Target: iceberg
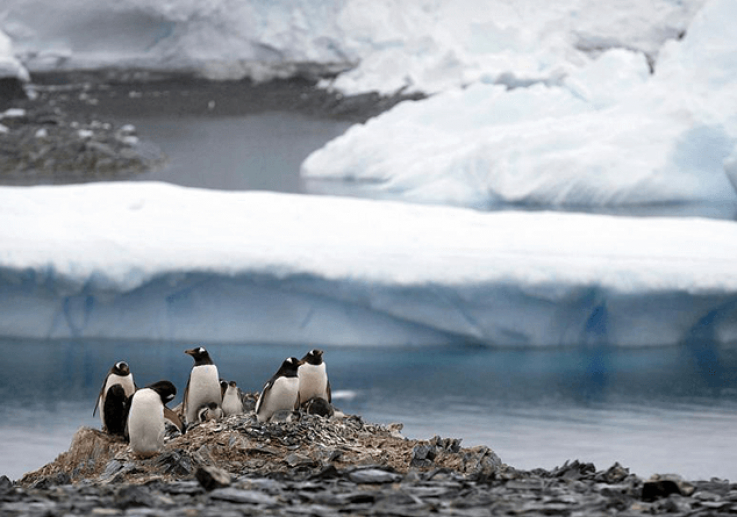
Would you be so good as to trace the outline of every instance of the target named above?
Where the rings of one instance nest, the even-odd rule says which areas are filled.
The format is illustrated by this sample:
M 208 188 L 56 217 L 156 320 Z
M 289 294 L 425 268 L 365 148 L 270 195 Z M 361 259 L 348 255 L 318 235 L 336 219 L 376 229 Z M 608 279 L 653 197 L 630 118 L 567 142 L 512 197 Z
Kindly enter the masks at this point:
M 479 81 L 521 85 L 540 81 L 553 83 L 588 60 L 588 56 L 609 48 L 627 48 L 641 51 L 654 61 L 663 42 L 681 35 L 704 0 L 618 0 L 604 4 L 591 0 L 561 0 L 553 4 L 538 0 L 505 1 L 457 0 L 398 2 L 391 0 L 303 0 L 296 1 L 216 0 L 68 0 L 61 4 L 52 0 L 5 0 L 0 8 L 0 28 L 12 38 L 23 61 L 32 71 L 83 68 L 140 68 L 194 72 L 215 79 L 238 79 L 248 77 L 258 80 L 312 73 L 338 75 L 322 84 L 349 94 L 377 91 L 388 95 L 402 91 L 433 93 Z
M 737 340 L 737 226 L 733 222 L 693 218 L 639 218 L 570 213 L 509 211 L 493 212 L 382 201 L 255 192 L 221 192 L 142 182 L 0 189 L 0 335 L 6 337 L 53 338 L 99 338 L 333 345 L 476 343 L 498 346 L 533 346 L 598 344 L 631 345 L 675 344 L 697 338 L 723 342 Z
M 621 48 L 606 50 L 596 59 L 564 76 L 558 84 L 538 83 L 525 88 L 510 89 L 501 85 L 478 82 L 466 88 L 449 89 L 428 99 L 403 103 L 362 125 L 357 125 L 306 158 L 300 172 L 308 180 L 353 181 L 364 195 L 425 203 L 440 203 L 479 208 L 519 205 L 550 207 L 600 206 L 629 206 L 662 203 L 737 203 L 734 189 L 737 142 L 737 40 L 730 36 L 737 9 L 730 0 L 712 0 L 696 15 L 682 41 L 669 41 L 662 47 L 653 73 L 644 54 Z
M 0 30 L 0 80 L 9 79 L 13 79 L 22 82 L 27 82 L 30 77 L 27 70 L 23 66 L 14 56 L 12 41 L 5 33 Z

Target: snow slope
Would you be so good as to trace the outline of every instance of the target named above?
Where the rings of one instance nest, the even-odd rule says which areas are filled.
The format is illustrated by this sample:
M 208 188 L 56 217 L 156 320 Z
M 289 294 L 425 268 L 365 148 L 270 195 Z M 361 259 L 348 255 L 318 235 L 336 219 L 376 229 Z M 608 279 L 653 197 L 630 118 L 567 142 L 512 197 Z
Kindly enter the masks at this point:
M 253 0 L 67 0 L 5 0 L 0 8 L 0 28 L 11 36 L 29 69 L 94 67 L 136 67 L 195 70 L 212 79 L 287 76 L 316 64 L 321 69 L 346 70 L 331 85 L 349 94 L 373 90 L 388 94 L 404 88 L 413 91 L 435 92 L 480 80 L 522 85 L 531 81 L 556 81 L 588 60 L 587 55 L 610 47 L 636 48 L 655 60 L 663 41 L 680 35 L 704 0 L 619 0 L 603 3 L 592 0 L 561 0 L 553 3 L 540 0 L 422 0 L 404 3 L 393 0 L 278 0 L 267 2 Z
M 737 201 L 732 184 L 737 182 L 737 40 L 731 34 L 737 14 L 737 3 L 730 0 L 711 0 L 696 17 L 683 40 L 666 43 L 652 76 L 644 55 L 621 49 L 608 50 L 592 62 L 566 76 L 558 86 L 541 84 L 510 90 L 500 86 L 479 83 L 464 89 L 453 89 L 423 101 L 406 102 L 363 125 L 357 125 L 306 159 L 301 174 L 310 179 L 351 180 L 364 184 L 367 195 L 430 203 L 443 203 L 481 208 L 510 204 L 557 206 L 601 206 L 704 201 L 720 203 Z
M 12 43 L 9 37 L 0 30 L 0 79 L 9 78 L 14 78 L 24 81 L 29 81 L 29 76 L 27 71 L 15 57 L 14 55 Z
M 737 225 L 731 222 L 694 219 L 646 219 L 546 212 L 489 212 L 378 201 L 251 192 L 225 192 L 190 189 L 155 183 L 113 183 L 58 187 L 0 188 L 0 335 L 32 337 L 93 337 L 359 345 L 363 344 L 446 343 L 460 340 L 498 345 L 539 345 L 609 343 L 625 345 L 671 344 L 698 338 L 725 341 L 737 339 Z

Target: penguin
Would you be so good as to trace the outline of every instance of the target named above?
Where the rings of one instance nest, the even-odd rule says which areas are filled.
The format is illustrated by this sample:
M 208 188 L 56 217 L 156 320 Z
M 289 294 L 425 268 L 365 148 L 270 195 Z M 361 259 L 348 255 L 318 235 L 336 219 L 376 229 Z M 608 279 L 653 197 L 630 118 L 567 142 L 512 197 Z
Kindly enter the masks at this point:
M 103 427 L 108 434 L 121 436 L 125 436 L 126 424 L 128 416 L 130 404 L 130 397 L 126 395 L 124 388 L 121 384 L 117 383 L 111 386 L 107 391 L 104 398 L 104 403 L 101 409 L 101 415 L 104 415 Z
M 235 381 L 228 382 L 221 379 L 222 405 L 223 416 L 239 415 L 244 412 L 243 402 L 241 396 L 240 390 L 237 386 Z
M 298 409 L 300 400 L 299 395 L 299 380 L 297 371 L 300 361 L 294 357 L 290 357 L 285 360 L 275 374 L 265 385 L 257 400 L 256 407 L 256 414 L 259 422 L 263 422 L 268 421 L 275 412 L 282 410 L 291 410 Z
M 217 403 L 211 402 L 201 406 L 197 413 L 198 422 L 203 423 L 212 420 L 217 421 L 223 418 L 223 411 Z
M 195 362 L 190 374 L 185 390 L 183 400 L 183 413 L 187 424 L 198 422 L 198 411 L 202 406 L 214 401 L 219 407 L 222 397 L 217 367 L 213 362 L 205 348 L 200 346 L 196 348 L 184 351 L 185 353 L 192 356 Z
M 138 390 L 132 395 L 128 419 L 128 431 L 131 449 L 136 454 L 143 457 L 153 456 L 163 449 L 165 430 L 164 414 L 167 403 L 174 399 L 176 392 L 176 388 L 170 381 L 162 380 Z
M 100 410 L 100 415 L 103 431 L 107 431 L 105 414 L 106 408 L 106 399 L 109 389 L 115 384 L 119 384 L 123 389 L 126 398 L 131 396 L 135 392 L 136 388 L 132 373 L 130 372 L 129 365 L 124 361 L 118 361 L 110 369 L 103 383 L 93 411 L 93 417 L 98 409 Z M 122 408 L 117 407 L 116 412 L 122 411 Z M 122 400 L 117 397 L 116 400 Z
M 298 369 L 300 401 L 305 402 L 314 398 L 320 398 L 331 403 L 331 389 L 327 374 L 325 362 L 323 360 L 323 351 L 318 349 L 311 349 L 301 360 Z

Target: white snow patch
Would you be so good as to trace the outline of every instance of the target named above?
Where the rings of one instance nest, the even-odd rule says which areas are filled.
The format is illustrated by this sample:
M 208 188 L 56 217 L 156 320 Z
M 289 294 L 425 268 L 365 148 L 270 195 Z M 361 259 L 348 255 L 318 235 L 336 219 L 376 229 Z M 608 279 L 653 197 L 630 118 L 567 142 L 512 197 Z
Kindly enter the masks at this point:
M 541 85 L 511 90 L 499 86 L 479 84 L 463 89 L 451 90 L 422 101 L 405 102 L 365 124 L 355 126 L 305 159 L 301 174 L 310 179 L 350 180 L 362 183 L 366 195 L 429 203 L 440 203 L 485 208 L 512 203 L 548 206 L 595 206 L 708 201 L 721 202 L 737 200 L 723 165 L 737 143 L 737 39 L 729 36 L 737 4 L 728 0 L 712 0 L 696 18 L 684 40 L 668 44 L 652 77 L 643 54 L 617 49 L 604 52 L 598 59 L 570 74 L 558 85 Z
M 449 343 L 458 340 L 504 345 L 548 345 L 602 342 L 626 345 L 673 344 L 697 336 L 723 341 L 737 338 L 737 226 L 733 222 L 695 219 L 643 219 L 564 213 L 490 212 L 376 201 L 250 192 L 217 192 L 153 183 L 117 183 L 58 187 L 0 188 L 0 327 L 0 336 L 71 337 L 305 343 L 332 345 Z

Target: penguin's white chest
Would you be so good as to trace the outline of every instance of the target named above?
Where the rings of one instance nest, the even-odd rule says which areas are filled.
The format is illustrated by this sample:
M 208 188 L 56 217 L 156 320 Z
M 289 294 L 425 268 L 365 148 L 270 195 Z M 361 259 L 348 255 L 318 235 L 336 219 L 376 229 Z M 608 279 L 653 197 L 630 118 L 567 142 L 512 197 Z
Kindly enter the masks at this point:
M 225 416 L 236 415 L 243 413 L 243 405 L 237 390 L 239 389 L 228 386 L 224 396 L 223 395 L 222 409 Z
M 101 421 L 103 426 L 105 425 L 104 410 L 104 398 L 106 395 L 109 388 L 116 384 L 119 384 L 123 387 L 126 397 L 130 397 L 135 391 L 135 386 L 132 374 L 121 376 L 111 373 L 107 378 L 103 392 L 98 403 Z
M 264 389 L 260 395 L 257 405 L 258 406 L 257 417 L 260 422 L 268 421 L 275 412 L 282 410 L 289 410 L 294 409 L 299 393 L 299 377 L 278 377 L 268 389 Z
M 328 380 L 327 376 L 325 363 L 324 362 L 319 365 L 312 365 L 308 363 L 303 364 L 298 368 L 299 387 L 300 401 L 303 403 L 312 398 L 317 397 L 327 400 L 327 384 Z
M 217 367 L 214 365 L 202 365 L 193 367 L 190 375 L 188 393 L 185 403 L 186 407 L 186 419 L 188 423 L 196 422 L 199 408 L 204 404 L 214 402 L 220 406 L 221 402 L 221 391 Z
M 164 418 L 164 406 L 158 393 L 148 388 L 144 388 L 136 392 L 132 400 L 128 420 L 128 431 L 132 450 L 136 453 L 142 455 L 151 455 L 157 453 L 163 448 L 165 431 Z

